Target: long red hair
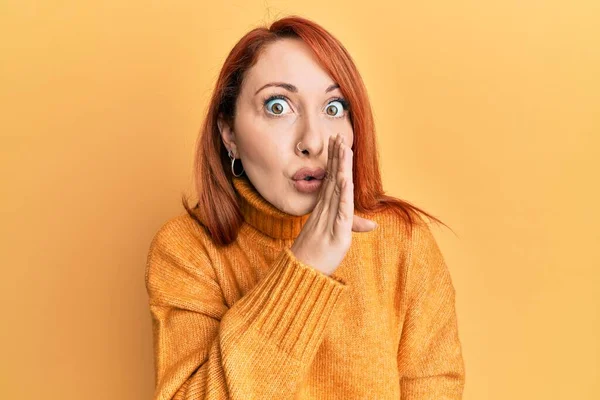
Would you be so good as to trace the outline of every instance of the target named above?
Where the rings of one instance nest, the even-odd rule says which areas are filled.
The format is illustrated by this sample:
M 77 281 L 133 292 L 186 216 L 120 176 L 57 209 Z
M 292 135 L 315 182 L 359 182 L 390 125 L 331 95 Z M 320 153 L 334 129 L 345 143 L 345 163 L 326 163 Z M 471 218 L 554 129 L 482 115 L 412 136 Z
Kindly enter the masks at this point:
M 351 57 L 342 44 L 321 26 L 307 19 L 297 16 L 288 16 L 274 22 L 268 27 L 255 28 L 242 37 L 230 52 L 220 72 L 196 146 L 194 165 L 194 181 L 199 200 L 191 209 L 184 194 L 182 199 L 183 205 L 189 215 L 205 227 L 215 243 L 225 246 L 235 240 L 243 219 L 232 184 L 231 164 L 217 125 L 217 119 L 220 114 L 232 127 L 235 113 L 235 106 L 246 71 L 254 65 L 265 46 L 279 39 L 289 37 L 301 39 L 311 48 L 322 66 L 339 86 L 342 93 L 349 103 L 350 117 L 354 132 L 353 153 L 354 204 L 357 210 L 367 213 L 390 210 L 397 214 L 406 222 L 405 226 L 411 231 L 413 224 L 421 222 L 417 212 L 445 225 L 442 221 L 408 202 L 385 194 L 382 185 L 373 116 L 365 86 Z

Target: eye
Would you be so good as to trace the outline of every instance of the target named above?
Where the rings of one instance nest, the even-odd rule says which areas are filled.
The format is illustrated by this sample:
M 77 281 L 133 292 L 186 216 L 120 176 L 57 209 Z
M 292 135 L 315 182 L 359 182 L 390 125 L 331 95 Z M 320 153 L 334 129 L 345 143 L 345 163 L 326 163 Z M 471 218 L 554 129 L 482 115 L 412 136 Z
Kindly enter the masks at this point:
M 277 96 L 272 96 L 266 99 L 264 103 L 268 113 L 277 116 L 283 115 L 287 110 L 288 112 L 290 108 L 285 97 L 280 95 L 275 95 Z
M 345 115 L 344 111 L 348 108 L 347 103 L 344 99 L 339 98 L 332 101 L 327 105 L 326 110 L 327 115 L 328 115 L 335 118 L 340 118 L 344 116 L 346 116 Z

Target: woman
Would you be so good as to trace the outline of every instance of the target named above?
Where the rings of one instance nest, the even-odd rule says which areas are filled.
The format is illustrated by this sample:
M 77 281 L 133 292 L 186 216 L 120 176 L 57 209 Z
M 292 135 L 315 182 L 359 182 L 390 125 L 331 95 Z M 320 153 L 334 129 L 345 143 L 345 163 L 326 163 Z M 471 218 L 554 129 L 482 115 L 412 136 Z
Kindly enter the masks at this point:
M 415 206 L 384 194 L 378 167 L 373 120 L 364 86 L 350 55 L 334 37 L 317 24 L 299 17 L 287 17 L 245 35 L 230 52 L 218 79 L 196 153 L 196 178 L 199 201 L 193 209 L 183 200 L 187 212 L 166 222 L 154 237 L 149 250 L 146 277 L 154 333 L 156 399 L 400 399 L 461 399 L 464 385 L 464 365 L 457 327 L 454 287 L 442 254 L 421 214 L 439 221 Z

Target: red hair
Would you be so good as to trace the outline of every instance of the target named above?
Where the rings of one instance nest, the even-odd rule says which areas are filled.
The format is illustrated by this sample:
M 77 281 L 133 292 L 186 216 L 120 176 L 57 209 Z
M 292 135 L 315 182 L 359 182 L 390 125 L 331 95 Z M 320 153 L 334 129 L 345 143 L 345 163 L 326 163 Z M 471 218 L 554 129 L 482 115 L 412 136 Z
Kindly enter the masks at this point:
M 227 150 L 223 144 L 217 124 L 217 120 L 220 114 L 232 127 L 235 113 L 235 106 L 246 71 L 255 64 L 262 50 L 269 44 L 283 38 L 300 38 L 311 48 L 321 65 L 339 86 L 342 93 L 349 103 L 350 117 L 354 132 L 353 155 L 354 201 L 355 209 L 367 213 L 389 210 L 399 215 L 410 229 L 421 217 L 415 218 L 417 211 L 438 222 L 446 225 L 438 219 L 406 201 L 384 194 L 379 167 L 374 121 L 366 89 L 351 56 L 340 42 L 322 27 L 311 21 L 298 16 L 288 16 L 273 22 L 269 28 L 263 27 L 253 29 L 240 39 L 230 52 L 220 72 L 196 146 L 194 165 L 194 181 L 199 200 L 191 210 L 184 194 L 182 199 L 183 205 L 189 215 L 205 227 L 216 244 L 226 245 L 235 240 L 243 219 L 232 183 L 232 174 Z

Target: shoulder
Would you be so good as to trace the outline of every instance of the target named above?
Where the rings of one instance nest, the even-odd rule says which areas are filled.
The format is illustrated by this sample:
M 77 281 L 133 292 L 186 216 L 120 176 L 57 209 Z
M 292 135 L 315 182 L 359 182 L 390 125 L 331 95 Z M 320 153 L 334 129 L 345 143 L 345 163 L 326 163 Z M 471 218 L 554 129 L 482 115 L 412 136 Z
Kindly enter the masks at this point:
M 203 226 L 186 213 L 172 217 L 164 222 L 159 227 L 154 233 L 151 240 L 149 251 L 160 249 L 165 250 L 167 247 L 171 251 L 177 251 L 184 252 L 192 249 L 205 248 L 210 245 L 210 240 L 208 235 Z
M 385 247 L 391 250 L 391 247 L 398 251 L 398 255 L 401 259 L 401 261 L 410 263 L 412 261 L 425 258 L 430 260 L 434 258 L 443 258 L 439 247 L 432 230 L 432 223 L 424 216 L 416 211 L 408 209 L 406 213 L 400 212 L 396 209 L 389 208 L 375 213 L 369 214 L 356 212 L 356 215 L 375 221 L 378 225 L 374 233 L 374 237 Z
M 407 252 L 407 278 L 409 283 L 407 289 L 411 296 L 422 296 L 433 295 L 433 293 L 449 293 L 454 295 L 454 288 L 449 268 L 444 255 L 435 237 L 433 224 L 420 217 L 420 222 L 414 225 Z
M 195 281 L 212 281 L 217 280 L 209 256 L 211 242 L 203 227 L 186 213 L 167 219 L 155 232 L 152 237 L 147 254 L 145 279 L 148 289 L 158 289 L 177 284 L 178 281 L 189 283 Z
M 355 212 L 356 215 L 376 222 L 381 233 L 387 237 L 395 238 L 404 242 L 411 242 L 420 237 L 429 230 L 428 224 L 422 215 L 410 209 L 401 210 L 397 208 L 390 207 L 374 213 Z M 415 231 L 417 234 L 417 238 L 415 238 Z

